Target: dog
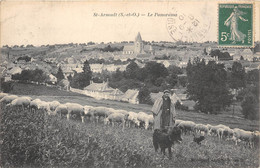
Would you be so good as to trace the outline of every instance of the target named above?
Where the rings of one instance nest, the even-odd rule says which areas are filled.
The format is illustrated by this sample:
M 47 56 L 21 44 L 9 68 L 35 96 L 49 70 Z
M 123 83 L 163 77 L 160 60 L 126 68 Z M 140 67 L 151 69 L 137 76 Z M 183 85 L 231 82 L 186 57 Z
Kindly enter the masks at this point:
M 165 155 L 165 149 L 168 148 L 169 157 L 171 158 L 172 156 L 171 148 L 174 143 L 177 142 L 181 142 L 182 140 L 181 136 L 181 132 L 180 128 L 176 127 L 175 127 L 169 130 L 165 129 L 155 129 L 153 135 L 153 145 L 155 149 L 155 152 L 157 152 L 159 147 L 161 148 L 161 152 Z
M 205 138 L 206 137 L 202 135 L 198 137 L 195 136 L 195 134 L 192 135 L 194 136 L 193 141 L 200 145 L 201 145 L 201 143 Z

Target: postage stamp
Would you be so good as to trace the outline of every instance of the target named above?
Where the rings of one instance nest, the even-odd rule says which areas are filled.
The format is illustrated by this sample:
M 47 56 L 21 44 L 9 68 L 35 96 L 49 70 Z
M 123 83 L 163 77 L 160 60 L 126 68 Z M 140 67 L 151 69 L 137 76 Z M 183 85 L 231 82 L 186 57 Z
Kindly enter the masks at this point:
M 253 47 L 254 45 L 254 12 L 254 7 L 252 3 L 241 4 L 237 3 L 230 4 L 226 4 L 222 3 L 224 4 L 219 4 L 218 9 L 218 42 L 219 46 L 228 47 Z

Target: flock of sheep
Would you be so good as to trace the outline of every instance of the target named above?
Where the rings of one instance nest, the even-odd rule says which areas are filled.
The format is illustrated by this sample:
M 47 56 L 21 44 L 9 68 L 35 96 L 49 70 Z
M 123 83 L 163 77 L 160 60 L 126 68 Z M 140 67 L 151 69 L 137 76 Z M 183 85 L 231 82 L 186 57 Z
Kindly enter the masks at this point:
M 125 126 L 130 127 L 142 128 L 147 129 L 153 129 L 153 115 L 149 115 L 144 112 L 135 113 L 137 112 L 129 112 L 125 110 L 118 110 L 111 108 L 103 107 L 83 106 L 79 104 L 75 103 L 69 103 L 61 104 L 57 101 L 48 102 L 37 99 L 32 100 L 32 98 L 25 96 L 19 97 L 15 95 L 11 95 L 4 93 L 0 93 L 0 103 L 6 105 L 6 107 L 13 107 L 22 109 L 26 108 L 30 108 L 32 110 L 42 110 L 46 111 L 50 115 L 57 115 L 61 117 L 65 117 L 69 120 L 70 118 L 82 120 L 83 124 L 87 120 L 94 122 L 98 122 L 102 121 L 106 125 L 110 124 L 113 126 L 117 123 L 122 124 L 123 130 Z M 237 128 L 232 129 L 227 126 L 221 124 L 215 126 L 208 124 L 197 124 L 191 121 L 176 120 L 175 125 L 181 129 L 183 134 L 201 134 L 209 136 L 216 136 L 220 139 L 226 140 L 230 140 L 234 141 L 236 145 L 241 141 L 252 147 L 259 144 L 260 132 L 258 131 L 250 132 L 252 131 L 247 131 Z

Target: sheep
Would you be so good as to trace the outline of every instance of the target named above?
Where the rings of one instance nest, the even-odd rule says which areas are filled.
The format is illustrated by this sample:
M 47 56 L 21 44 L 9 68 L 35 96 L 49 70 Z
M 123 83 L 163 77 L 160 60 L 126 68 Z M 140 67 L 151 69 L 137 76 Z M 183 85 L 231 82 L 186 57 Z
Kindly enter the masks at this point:
M 202 133 L 203 132 L 207 135 L 209 131 L 209 129 L 206 125 L 202 124 L 196 124 L 194 128 L 194 130 L 198 133 Z
M 49 113 L 47 114 L 50 114 L 50 108 L 49 103 L 44 101 L 39 101 L 41 102 L 38 102 L 37 106 L 38 110 L 43 110 Z
M 253 134 L 254 135 L 253 140 L 253 145 L 256 147 L 258 147 L 260 142 L 260 132 L 258 131 L 254 131 Z
M 224 137 L 228 139 L 233 137 L 234 133 L 234 132 L 231 128 L 227 127 L 224 127 L 226 128 L 222 128 L 224 129 L 222 135 L 222 137 Z
M 119 113 L 126 115 L 129 113 L 125 110 L 114 110 L 114 112 Z
M 81 114 L 82 123 L 86 122 L 85 121 L 85 117 L 88 117 L 90 121 L 93 117 L 94 119 L 94 107 L 86 105 L 84 107 L 84 113 Z
M 38 104 L 42 101 L 39 99 L 35 99 L 31 101 L 30 104 L 31 111 L 38 109 Z
M 194 128 L 196 124 L 194 122 L 190 121 L 183 121 L 181 122 L 180 122 L 178 126 L 182 131 L 182 133 L 188 134 L 186 133 L 190 132 L 189 133 L 195 130 L 194 129 Z
M 57 106 L 57 108 L 56 108 L 54 113 L 58 115 L 59 117 L 60 115 L 60 119 L 61 118 L 66 115 L 68 114 L 68 109 L 66 105 L 64 104 L 59 104 L 61 105 Z
M 129 114 L 127 121 L 128 128 L 129 126 L 130 128 L 132 124 L 133 126 L 133 124 L 138 127 L 140 126 L 140 122 L 137 117 L 137 113 L 133 112 L 129 112 L 128 114 Z
M 175 120 L 175 126 L 177 126 L 184 120 Z
M 230 127 L 224 126 L 226 125 L 218 124 L 220 125 L 212 126 L 211 127 L 209 131 L 210 136 L 211 135 L 215 135 L 219 137 L 221 137 L 222 136 L 222 129 L 229 128 Z M 218 128 L 223 128 L 221 129 Z
M 84 107 L 82 105 L 75 103 L 67 103 L 64 105 L 66 105 L 68 110 L 67 119 L 69 120 L 71 116 L 73 119 L 77 119 L 81 118 L 81 114 L 84 113 Z
M 235 143 L 237 146 L 237 142 L 240 140 L 245 141 L 247 144 L 248 142 L 248 144 L 251 148 L 252 146 L 254 135 L 254 133 L 250 131 L 246 131 L 238 128 L 234 128 L 236 129 L 233 129 L 234 133 L 233 138 L 234 141 L 235 139 Z
M 140 122 L 140 126 L 146 128 L 144 129 L 148 129 L 149 125 L 149 116 L 145 113 L 143 112 L 139 112 L 137 118 Z
M 11 103 L 7 105 L 7 106 L 11 105 L 9 106 L 18 107 L 19 108 L 20 107 L 24 110 L 25 107 L 29 107 L 31 101 L 29 101 L 31 100 L 27 98 L 29 97 L 19 97 L 15 99 L 11 102 Z
M 5 93 L 0 93 L 0 99 L 1 99 L 9 94 Z
M 121 113 L 114 113 L 110 114 L 106 119 L 105 117 L 104 121 L 106 125 L 110 122 L 114 128 L 114 126 L 115 122 L 120 123 L 122 123 L 123 127 L 123 131 L 124 130 L 125 120 L 126 122 L 127 115 L 125 115 Z
M 61 104 L 57 101 L 51 101 L 53 102 L 49 102 L 50 109 L 51 111 L 55 111 L 55 109 Z
M 96 119 L 98 123 L 98 120 L 102 117 L 105 119 L 107 116 L 115 112 L 116 110 L 104 107 L 95 107 L 93 111 L 94 111 L 94 116 Z
M 8 96 L 4 96 L 0 101 L 1 103 L 5 104 L 9 104 L 10 103 L 17 98 L 19 97 L 15 95 L 6 95 Z

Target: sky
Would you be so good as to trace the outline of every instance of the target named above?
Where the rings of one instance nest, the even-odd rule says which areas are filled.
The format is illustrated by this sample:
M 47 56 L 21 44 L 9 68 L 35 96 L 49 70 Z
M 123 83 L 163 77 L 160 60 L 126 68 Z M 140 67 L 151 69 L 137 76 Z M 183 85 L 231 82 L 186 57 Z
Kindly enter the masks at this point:
M 217 1 L 202 1 L 198 2 L 194 1 L 176 2 L 160 1 L 162 2 L 126 2 L 103 2 L 99 1 L 91 2 L 84 2 L 58 1 L 54 2 L 48 1 L 43 2 L 29 1 L 5 1 L 1 3 L 1 46 L 6 45 L 23 45 L 32 44 L 36 46 L 50 44 L 81 43 L 86 43 L 90 41 L 96 42 L 133 41 L 138 32 L 140 32 L 143 40 L 148 41 L 168 41 L 173 42 L 179 38 L 178 34 L 170 35 L 167 27 L 168 19 L 175 17 L 158 17 L 153 16 L 147 17 L 148 13 L 153 14 L 157 13 L 164 14 L 170 13 L 179 16 L 182 14 L 194 16 L 201 24 L 196 31 L 199 32 L 203 30 L 203 23 L 207 27 L 203 32 L 203 39 L 197 39 L 198 42 L 209 41 L 217 41 L 217 33 L 218 29 L 217 22 L 218 18 Z M 260 2 L 256 2 L 255 7 L 255 41 L 259 41 L 259 14 Z M 134 17 L 132 16 L 118 17 L 108 17 L 94 16 L 94 13 L 114 14 L 127 13 L 145 14 L 145 16 Z M 175 23 L 180 25 L 180 22 Z

